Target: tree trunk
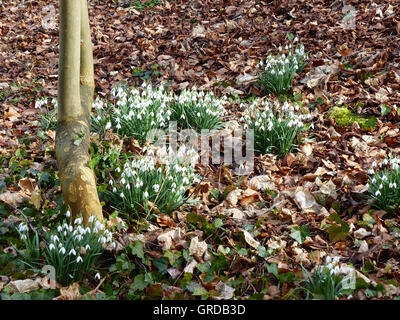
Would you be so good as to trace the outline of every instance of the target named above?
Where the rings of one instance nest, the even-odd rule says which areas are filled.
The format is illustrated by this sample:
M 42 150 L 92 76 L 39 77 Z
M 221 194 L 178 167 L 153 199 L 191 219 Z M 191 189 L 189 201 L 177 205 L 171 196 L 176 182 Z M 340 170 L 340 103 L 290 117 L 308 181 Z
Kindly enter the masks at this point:
M 60 0 L 59 65 L 58 92 L 58 114 L 56 136 L 56 154 L 62 191 L 65 203 L 71 208 L 72 217 L 82 214 L 85 224 L 91 215 L 95 215 L 101 222 L 103 218 L 102 211 L 97 191 L 95 173 L 87 166 L 90 159 L 89 153 L 90 137 L 90 115 L 94 90 L 94 78 L 92 48 L 88 15 L 87 0 Z

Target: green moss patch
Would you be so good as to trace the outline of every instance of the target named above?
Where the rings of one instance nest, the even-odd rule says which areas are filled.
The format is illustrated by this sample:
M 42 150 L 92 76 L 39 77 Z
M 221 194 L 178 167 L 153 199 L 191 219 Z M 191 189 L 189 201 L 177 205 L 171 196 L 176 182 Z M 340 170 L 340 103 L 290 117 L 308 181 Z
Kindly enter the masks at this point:
M 342 107 L 335 107 L 329 112 L 329 117 L 334 119 L 339 126 L 344 127 L 352 126 L 356 121 L 363 130 L 373 130 L 375 126 L 377 121 L 374 116 L 368 117 L 361 115 L 356 114 L 347 108 L 347 105 Z

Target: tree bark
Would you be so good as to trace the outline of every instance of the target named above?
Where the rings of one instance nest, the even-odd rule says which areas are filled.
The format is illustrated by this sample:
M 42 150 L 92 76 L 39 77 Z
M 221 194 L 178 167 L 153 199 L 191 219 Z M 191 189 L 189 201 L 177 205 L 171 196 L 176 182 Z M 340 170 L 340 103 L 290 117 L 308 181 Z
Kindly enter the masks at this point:
M 59 63 L 58 98 L 58 114 L 56 134 L 56 154 L 62 191 L 65 203 L 71 208 L 71 212 L 73 219 L 81 213 L 86 224 L 91 215 L 95 215 L 98 220 L 103 220 L 102 209 L 97 193 L 95 173 L 87 166 L 90 159 L 89 151 L 90 139 L 90 113 L 93 100 L 94 88 L 94 78 L 92 48 L 88 15 L 87 0 L 60 0 L 60 35 L 59 40 L 60 44 Z

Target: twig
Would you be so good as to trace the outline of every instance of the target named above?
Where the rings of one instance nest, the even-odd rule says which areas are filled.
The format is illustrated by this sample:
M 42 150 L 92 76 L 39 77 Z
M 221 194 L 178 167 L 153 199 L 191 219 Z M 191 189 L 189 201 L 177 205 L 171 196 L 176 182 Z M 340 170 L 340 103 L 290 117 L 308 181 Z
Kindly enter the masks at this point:
M 12 210 L 18 213 L 23 216 L 23 217 L 26 221 L 29 226 L 32 230 L 33 231 L 36 233 L 37 232 L 37 228 L 36 228 L 31 224 L 29 220 L 22 211 L 13 205 L 4 201 L 1 201 L 4 203 L 9 206 Z

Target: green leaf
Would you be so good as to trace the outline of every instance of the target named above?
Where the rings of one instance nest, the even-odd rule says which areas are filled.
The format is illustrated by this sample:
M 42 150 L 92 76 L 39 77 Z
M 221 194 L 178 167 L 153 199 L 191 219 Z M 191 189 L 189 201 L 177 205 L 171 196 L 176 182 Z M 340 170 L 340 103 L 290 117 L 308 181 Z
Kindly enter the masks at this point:
M 168 268 L 168 259 L 163 257 L 161 258 L 156 258 L 152 260 L 152 264 L 157 268 L 160 273 L 164 273 Z
M 164 253 L 164 258 L 165 256 L 168 260 L 171 266 L 173 266 L 178 258 L 182 255 L 181 254 L 179 251 L 174 252 L 170 250 L 166 250 Z
M 331 242 L 336 242 L 340 241 L 345 240 L 347 234 L 344 232 L 341 226 L 333 225 L 331 225 L 328 229 L 327 231 L 329 235 L 329 238 Z
M 131 290 L 134 292 L 138 290 L 142 290 L 146 288 L 148 285 L 145 280 L 143 274 L 138 274 L 140 275 L 135 276 L 133 284 L 131 286 Z
M 217 229 L 218 228 L 222 227 L 224 223 L 223 223 L 222 219 L 218 218 L 214 220 L 214 225 Z
M 264 265 L 266 266 L 268 272 L 271 273 L 277 278 L 279 277 L 279 273 L 277 264 L 271 263 L 273 264 L 268 264 Z
M 209 283 L 213 281 L 214 279 L 214 273 L 210 268 L 206 273 L 204 279 L 205 283 Z
M 295 275 L 291 272 L 287 272 L 279 275 L 279 280 L 281 283 L 288 282 L 289 282 L 295 279 Z
M 229 264 L 225 256 L 221 254 L 215 258 L 211 263 L 211 269 L 217 273 L 217 274 L 222 270 L 226 270 L 229 266 Z
M 265 247 L 263 246 L 259 246 L 258 249 L 258 255 L 261 257 L 265 258 L 269 256 L 269 255 Z
M 131 250 L 131 254 L 136 256 L 142 259 L 143 262 L 144 258 L 143 243 L 137 239 L 134 243 L 129 245 L 129 247 Z
M 306 225 L 302 225 L 299 229 L 299 227 L 293 227 L 292 229 L 292 233 L 289 235 L 300 244 L 302 244 L 307 236 L 309 236 L 310 232 Z
M 203 273 L 204 272 L 208 271 L 210 269 L 209 264 L 208 262 L 204 262 L 206 263 L 197 264 L 196 267 L 199 271 Z
M 391 112 L 391 107 L 386 105 L 387 104 L 381 104 L 380 108 L 381 110 L 381 116 L 383 116 L 383 117 L 387 115 Z

